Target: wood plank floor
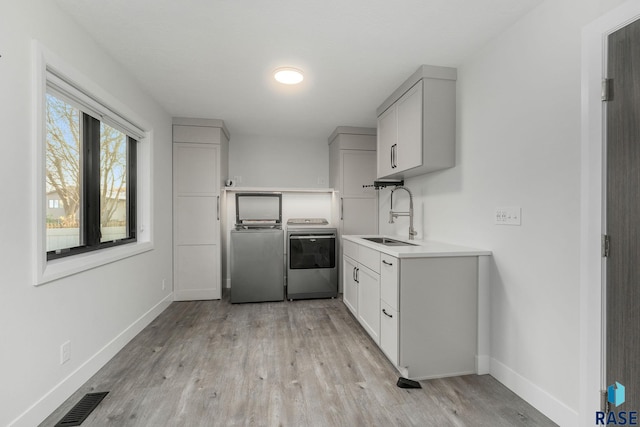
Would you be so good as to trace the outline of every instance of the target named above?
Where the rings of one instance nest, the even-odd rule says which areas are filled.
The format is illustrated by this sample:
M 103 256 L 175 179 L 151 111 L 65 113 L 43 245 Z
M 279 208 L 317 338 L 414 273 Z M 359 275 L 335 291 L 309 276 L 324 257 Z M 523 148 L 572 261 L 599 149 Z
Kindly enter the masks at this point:
M 54 426 L 84 394 L 101 391 L 110 392 L 82 426 L 303 426 L 555 426 L 552 422 L 490 376 L 473 375 L 444 379 L 421 381 L 422 389 L 399 389 L 395 384 L 399 375 L 339 299 L 232 305 L 225 299 L 218 301 L 175 302 L 135 338 L 102 369 L 42 423 L 41 426 Z

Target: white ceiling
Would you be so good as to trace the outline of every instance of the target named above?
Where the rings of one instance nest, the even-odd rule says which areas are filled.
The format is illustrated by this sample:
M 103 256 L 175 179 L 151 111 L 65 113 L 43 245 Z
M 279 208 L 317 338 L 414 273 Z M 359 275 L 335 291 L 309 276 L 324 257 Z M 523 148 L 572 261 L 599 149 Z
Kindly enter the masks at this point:
M 81 23 L 100 44 L 138 79 L 140 83 L 173 116 L 224 119 L 232 135 L 257 135 L 296 138 L 327 138 L 337 125 L 375 127 L 375 110 L 390 93 L 422 64 L 455 67 L 543 0 L 145 0 L 57 0 L 61 7 Z M 280 66 L 291 66 L 305 70 L 305 81 L 294 88 L 272 82 L 271 71 Z

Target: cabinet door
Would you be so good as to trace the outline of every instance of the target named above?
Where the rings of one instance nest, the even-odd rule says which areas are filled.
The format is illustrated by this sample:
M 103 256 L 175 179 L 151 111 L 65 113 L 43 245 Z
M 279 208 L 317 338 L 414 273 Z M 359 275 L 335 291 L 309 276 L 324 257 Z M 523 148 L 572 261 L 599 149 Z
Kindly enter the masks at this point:
M 398 146 L 396 154 L 397 156 L 397 168 L 394 169 L 394 173 L 404 171 L 421 165 L 423 158 L 422 154 L 423 146 L 423 83 L 421 79 L 405 94 L 397 101 L 397 142 Z
M 380 347 L 394 365 L 398 366 L 398 350 L 399 352 L 398 339 L 399 334 L 398 331 L 398 312 L 392 308 L 384 301 L 381 301 L 380 324 Z
M 181 245 L 176 247 L 175 255 L 174 290 L 174 301 L 221 299 L 221 290 L 220 283 L 221 279 L 220 270 L 220 250 L 219 245 Z
M 357 263 L 347 256 L 343 256 L 343 264 L 342 268 L 343 280 L 343 302 L 357 319 L 358 313 L 358 284 L 356 281 L 356 277 Z
M 398 310 L 398 275 L 399 259 L 385 254 L 381 254 L 380 274 L 381 276 L 381 299 L 389 305 L 393 310 Z
M 356 277 L 358 284 L 358 319 L 363 327 L 370 335 L 376 344 L 379 344 L 380 322 L 380 276 L 373 271 L 361 265 L 359 265 Z
M 397 114 L 396 105 L 394 104 L 377 118 L 377 177 L 382 178 L 391 175 L 396 171 L 393 167 L 396 161 L 395 157 L 397 148 Z
M 343 178 L 341 192 L 341 197 L 359 197 L 376 198 L 376 190 L 371 187 L 363 187 L 363 185 L 372 185 L 376 177 L 376 152 L 372 151 L 354 150 L 341 150 L 342 164 L 342 176 Z
M 174 193 L 180 196 L 215 196 L 220 193 L 219 166 L 219 153 L 220 149 L 218 145 L 210 144 L 201 144 L 179 143 L 174 145 Z
M 378 209 L 377 198 L 341 198 L 340 216 L 342 222 L 341 233 L 347 235 L 377 234 L 378 230 Z
M 175 204 L 174 211 L 174 220 L 176 232 L 175 241 L 175 245 L 214 245 L 219 243 L 220 233 L 220 222 L 217 215 L 219 201 L 218 196 L 177 196 L 173 199 Z
M 173 152 L 174 258 L 174 300 L 221 299 L 220 233 L 220 195 L 219 177 L 220 145 L 213 144 L 174 143 Z

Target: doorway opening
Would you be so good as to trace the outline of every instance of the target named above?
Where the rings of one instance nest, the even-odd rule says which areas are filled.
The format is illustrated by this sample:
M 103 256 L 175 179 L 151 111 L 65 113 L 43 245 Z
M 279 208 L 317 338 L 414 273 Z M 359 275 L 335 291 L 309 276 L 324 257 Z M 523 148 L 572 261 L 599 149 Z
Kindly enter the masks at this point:
M 640 18 L 640 2 L 629 1 L 608 13 L 583 29 L 582 82 L 582 143 L 581 162 L 582 166 L 581 187 L 581 238 L 580 343 L 580 425 L 592 425 L 595 412 L 601 410 L 601 392 L 607 385 L 605 365 L 606 359 L 606 331 L 605 327 L 606 305 L 606 294 L 604 286 L 606 279 L 606 263 L 602 255 L 602 238 L 606 229 L 606 170 L 605 107 L 602 100 L 602 91 L 607 61 L 607 40 L 610 35 Z

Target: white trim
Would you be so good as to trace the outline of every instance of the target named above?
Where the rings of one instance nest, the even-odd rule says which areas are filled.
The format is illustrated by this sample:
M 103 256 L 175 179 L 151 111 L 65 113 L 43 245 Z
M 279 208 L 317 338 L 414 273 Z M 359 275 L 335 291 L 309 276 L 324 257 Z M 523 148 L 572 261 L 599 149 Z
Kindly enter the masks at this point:
M 70 84 L 76 84 L 112 108 L 134 121 L 145 129 L 152 129 L 149 125 L 131 110 L 74 68 L 50 51 L 35 39 L 32 44 L 33 54 L 33 89 L 32 93 L 33 109 L 33 154 L 34 180 L 33 185 L 34 203 L 32 211 L 34 228 L 32 234 L 35 265 L 33 276 L 33 282 L 36 286 L 138 254 L 153 249 L 152 216 L 152 156 L 153 130 L 144 131 L 144 138 L 140 139 L 137 148 L 137 225 L 137 242 L 116 247 L 64 258 L 48 262 L 46 258 L 45 199 L 45 125 L 44 114 L 46 98 L 47 76 L 47 68 L 51 68 L 63 75 Z
M 475 355 L 475 369 L 476 369 L 475 373 L 478 375 L 483 375 L 490 374 L 491 361 L 491 357 L 488 355 Z
M 146 252 L 153 249 L 153 245 L 149 242 L 138 242 L 89 252 L 55 260 L 47 261 L 44 269 L 38 276 L 36 285 L 41 285 L 47 283 L 75 274 L 85 271 L 142 253 Z
M 479 375 L 488 374 L 490 371 L 491 350 L 490 345 L 491 296 L 491 264 L 493 260 L 492 256 L 478 256 L 478 311 L 477 340 L 476 373 Z
M 294 193 L 333 193 L 337 191 L 332 188 L 294 188 L 272 187 L 227 187 L 229 186 L 223 188 L 223 190 L 231 193 L 240 192 L 271 192 Z
M 582 112 L 581 141 L 581 228 L 580 281 L 580 350 L 579 425 L 593 425 L 594 413 L 600 409 L 599 391 L 604 387 L 602 367 L 604 359 L 602 341 L 604 330 L 602 325 L 603 313 L 602 305 L 603 301 L 602 279 L 604 271 L 600 247 L 600 239 L 604 229 L 604 172 L 603 168 L 604 160 L 604 115 L 601 97 L 601 81 L 605 74 L 605 44 L 607 35 L 635 20 L 640 17 L 640 1 L 631 0 L 614 9 L 582 29 Z
M 578 413 L 528 379 L 522 376 L 515 371 L 494 358 L 491 358 L 491 375 L 553 421 L 559 425 L 567 427 L 570 426 L 589 425 L 591 424 L 578 424 Z
M 169 294 L 120 333 L 95 354 L 59 383 L 13 421 L 9 423 L 9 427 L 33 426 L 38 425 L 64 402 L 70 396 L 75 392 L 121 350 L 128 343 L 157 317 L 172 303 L 173 295 Z

